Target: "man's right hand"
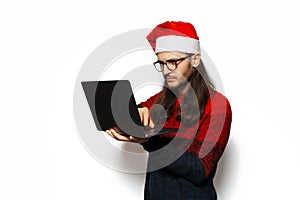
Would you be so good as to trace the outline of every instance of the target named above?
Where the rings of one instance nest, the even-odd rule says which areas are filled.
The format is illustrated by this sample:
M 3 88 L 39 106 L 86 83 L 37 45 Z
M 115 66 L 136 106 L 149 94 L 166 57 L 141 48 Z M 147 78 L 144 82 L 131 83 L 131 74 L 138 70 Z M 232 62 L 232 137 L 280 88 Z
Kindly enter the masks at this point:
M 150 116 L 150 112 L 148 108 L 146 107 L 142 107 L 144 108 L 138 108 L 139 116 L 140 114 L 141 121 L 144 126 L 149 126 L 150 128 L 154 128 L 154 124 Z

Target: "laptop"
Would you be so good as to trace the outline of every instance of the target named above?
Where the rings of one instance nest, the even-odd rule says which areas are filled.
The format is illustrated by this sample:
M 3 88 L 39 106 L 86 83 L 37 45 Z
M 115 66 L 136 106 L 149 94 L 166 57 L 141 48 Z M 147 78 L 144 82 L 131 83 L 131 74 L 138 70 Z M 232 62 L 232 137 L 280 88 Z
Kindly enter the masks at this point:
M 126 135 L 129 135 L 140 138 L 148 138 L 157 135 L 161 134 L 165 134 L 179 131 L 175 128 L 158 127 L 152 128 L 143 126 L 139 114 L 138 109 L 129 80 L 112 80 L 110 81 L 83 81 L 81 82 L 87 101 L 95 123 L 96 127 L 99 131 L 104 131 L 110 128 L 117 127 Z

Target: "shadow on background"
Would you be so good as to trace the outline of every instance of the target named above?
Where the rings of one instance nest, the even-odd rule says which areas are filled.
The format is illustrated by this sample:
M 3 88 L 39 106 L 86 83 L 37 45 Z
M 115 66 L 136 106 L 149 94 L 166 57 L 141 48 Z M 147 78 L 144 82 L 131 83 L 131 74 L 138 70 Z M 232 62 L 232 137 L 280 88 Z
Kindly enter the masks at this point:
M 218 196 L 221 199 L 230 199 L 235 183 L 236 180 L 238 176 L 238 162 L 239 164 L 238 152 L 236 148 L 235 142 L 234 140 L 230 140 L 219 162 L 216 174 L 214 180 L 214 182 Z

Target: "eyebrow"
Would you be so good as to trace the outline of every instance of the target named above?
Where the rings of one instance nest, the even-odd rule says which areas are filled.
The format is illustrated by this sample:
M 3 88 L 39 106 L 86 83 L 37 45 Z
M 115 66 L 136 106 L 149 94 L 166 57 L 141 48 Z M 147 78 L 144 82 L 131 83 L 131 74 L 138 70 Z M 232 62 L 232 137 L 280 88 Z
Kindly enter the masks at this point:
M 164 61 L 162 61 L 158 59 L 159 62 L 161 62 L 174 61 L 182 58 L 171 58 L 169 59 L 168 59 Z

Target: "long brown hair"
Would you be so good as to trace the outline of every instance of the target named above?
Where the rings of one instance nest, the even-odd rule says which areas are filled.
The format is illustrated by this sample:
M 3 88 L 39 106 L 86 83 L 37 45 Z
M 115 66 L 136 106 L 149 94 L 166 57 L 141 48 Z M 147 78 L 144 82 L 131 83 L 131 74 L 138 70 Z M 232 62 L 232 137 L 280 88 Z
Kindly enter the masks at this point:
M 181 103 L 181 107 L 175 110 L 175 104 L 178 94 L 176 94 L 176 90 L 171 89 L 165 86 L 163 88 L 160 98 L 157 99 L 155 103 L 163 106 L 166 111 L 158 110 L 154 109 L 151 114 L 154 121 L 159 124 L 164 122 L 164 121 L 172 116 L 175 111 L 176 113 L 176 119 L 182 122 L 184 126 L 190 126 L 198 122 L 203 113 L 205 107 L 211 91 L 215 91 L 215 87 L 213 83 L 207 73 L 204 65 L 201 59 L 199 65 L 195 68 L 193 70 L 191 74 L 187 80 L 189 84 L 187 84 L 188 89 L 183 98 Z

